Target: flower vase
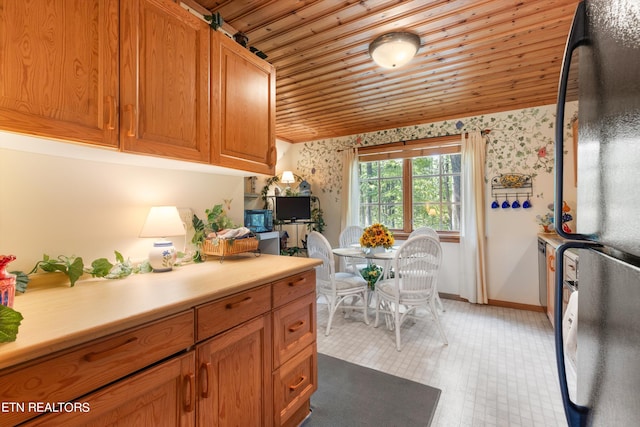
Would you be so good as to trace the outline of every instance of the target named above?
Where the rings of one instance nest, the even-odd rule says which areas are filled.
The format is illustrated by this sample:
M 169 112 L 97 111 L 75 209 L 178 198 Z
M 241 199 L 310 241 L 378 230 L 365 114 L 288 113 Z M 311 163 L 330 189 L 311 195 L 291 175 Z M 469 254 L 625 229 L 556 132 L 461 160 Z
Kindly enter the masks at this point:
M 11 261 L 15 260 L 15 256 L 11 255 L 0 255 L 0 304 L 12 308 L 16 289 L 16 275 L 10 273 L 6 271 L 7 266 Z
M 377 247 L 372 247 L 368 248 L 368 253 L 371 255 L 380 254 L 385 252 L 385 248 L 383 246 L 379 246 Z

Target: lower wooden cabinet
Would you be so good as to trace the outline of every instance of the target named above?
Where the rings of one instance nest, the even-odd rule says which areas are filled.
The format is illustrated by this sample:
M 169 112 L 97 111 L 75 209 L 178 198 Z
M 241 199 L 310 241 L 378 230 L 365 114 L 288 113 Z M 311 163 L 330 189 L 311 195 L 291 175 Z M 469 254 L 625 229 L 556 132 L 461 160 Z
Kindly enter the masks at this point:
M 547 244 L 546 252 L 547 260 L 547 309 L 546 314 L 552 325 L 553 328 L 555 324 L 554 316 L 556 284 L 555 271 L 555 265 L 556 259 L 555 252 L 555 247 Z
M 191 351 L 105 387 L 96 392 L 72 402 L 68 402 L 61 408 L 68 408 L 60 412 L 46 414 L 26 424 L 28 426 L 111 426 L 115 425 L 130 426 L 152 426 L 156 427 L 193 426 L 195 419 L 195 377 L 193 373 L 195 364 L 195 353 Z M 76 404 L 76 409 L 69 406 Z
M 271 340 L 270 313 L 245 323 L 229 331 L 197 345 L 198 373 L 198 395 L 197 412 L 198 426 L 271 426 L 272 395 L 269 388 L 271 368 Z
M 22 423 L 31 426 L 113 426 L 201 426 L 212 427 L 239 426 L 264 427 L 297 425 L 310 413 L 310 397 L 317 388 L 315 273 L 311 270 L 200 305 L 192 309 L 85 344 L 46 358 L 0 371 L 0 401 L 13 401 L 63 404 L 62 410 L 39 415 L 43 411 L 0 413 L 0 426 Z
M 309 414 L 309 401 L 311 396 L 317 389 L 317 354 L 315 342 L 306 347 L 295 356 L 276 370 L 273 375 L 274 419 L 276 426 L 296 426 Z

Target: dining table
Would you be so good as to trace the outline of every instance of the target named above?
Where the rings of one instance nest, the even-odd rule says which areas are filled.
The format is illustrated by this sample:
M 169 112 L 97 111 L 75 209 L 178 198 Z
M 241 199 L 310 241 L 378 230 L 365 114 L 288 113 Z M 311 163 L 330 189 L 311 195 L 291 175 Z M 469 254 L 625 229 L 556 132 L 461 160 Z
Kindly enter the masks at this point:
M 375 287 L 380 280 L 384 280 L 390 277 L 391 264 L 397 252 L 398 246 L 394 246 L 383 251 L 378 251 L 363 247 L 357 244 L 346 247 L 340 247 L 332 249 L 333 254 L 342 257 L 366 260 L 368 265 L 373 264 L 379 265 L 382 269 L 383 272 L 373 284 L 373 290 Z M 393 322 L 390 316 L 385 316 L 385 322 L 388 328 L 391 330 L 393 329 Z M 367 302 L 367 303 L 371 305 L 371 292 Z M 374 307 L 378 305 L 377 298 L 374 301 Z M 386 311 L 390 309 L 385 306 Z M 376 295 L 374 291 L 372 295 Z

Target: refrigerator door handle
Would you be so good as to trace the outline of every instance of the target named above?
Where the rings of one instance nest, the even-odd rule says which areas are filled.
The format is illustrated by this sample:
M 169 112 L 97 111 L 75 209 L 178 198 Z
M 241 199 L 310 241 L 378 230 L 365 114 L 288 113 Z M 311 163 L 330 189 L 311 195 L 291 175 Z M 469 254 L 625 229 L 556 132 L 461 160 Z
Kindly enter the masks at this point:
M 567 381 L 564 352 L 564 342 L 562 322 L 563 293 L 564 265 L 564 252 L 570 248 L 587 249 L 602 246 L 593 242 L 579 241 L 568 241 L 558 246 L 556 250 L 556 261 L 555 280 L 557 284 L 554 297 L 555 301 L 554 311 L 556 360 L 561 393 L 566 416 L 569 427 L 585 427 L 587 424 L 587 417 L 589 408 L 578 405 L 570 400 Z
M 586 14 L 584 1 L 581 1 L 577 6 L 570 31 L 565 48 L 558 90 L 555 131 L 555 143 L 554 158 L 555 180 L 554 219 L 555 228 L 558 235 L 567 239 L 582 240 L 590 240 L 590 236 L 574 233 L 567 233 L 562 229 L 563 185 L 564 168 L 563 155 L 564 129 L 564 118 L 567 86 L 572 54 L 575 49 L 581 45 L 587 43 L 586 30 Z

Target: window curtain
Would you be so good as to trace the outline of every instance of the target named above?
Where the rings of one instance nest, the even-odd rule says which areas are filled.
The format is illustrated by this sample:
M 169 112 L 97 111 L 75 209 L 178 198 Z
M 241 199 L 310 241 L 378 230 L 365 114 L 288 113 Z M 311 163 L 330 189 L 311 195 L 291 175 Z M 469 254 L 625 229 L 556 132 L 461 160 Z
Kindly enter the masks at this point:
M 359 225 L 359 181 L 358 158 L 358 151 L 355 147 L 354 149 L 346 149 L 342 151 L 343 171 L 342 179 L 341 200 L 341 230 L 350 225 Z
M 342 157 L 343 164 L 341 208 L 341 231 L 345 229 L 347 226 L 359 224 L 359 180 L 358 151 L 356 147 L 352 149 L 346 149 L 342 151 L 343 159 Z M 339 257 L 339 271 L 346 271 L 346 259 L 343 257 Z
M 463 132 L 461 141 L 462 175 L 462 200 L 461 249 L 462 270 L 460 292 L 460 296 L 472 303 L 488 304 L 488 298 L 486 284 L 486 251 L 484 191 L 485 140 L 479 131 L 469 133 L 467 138 Z

